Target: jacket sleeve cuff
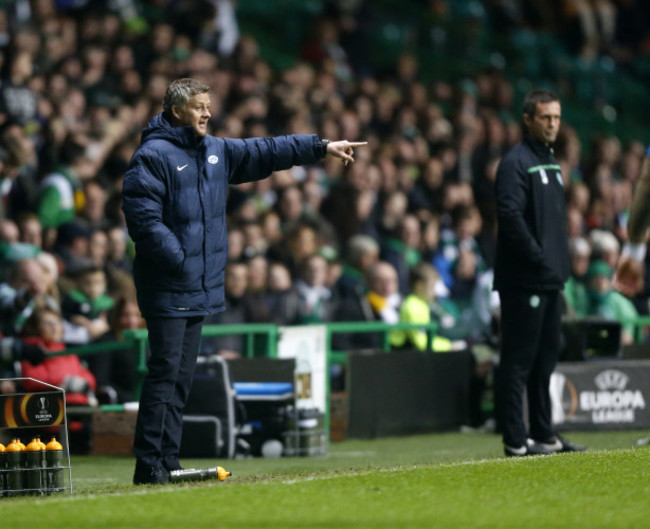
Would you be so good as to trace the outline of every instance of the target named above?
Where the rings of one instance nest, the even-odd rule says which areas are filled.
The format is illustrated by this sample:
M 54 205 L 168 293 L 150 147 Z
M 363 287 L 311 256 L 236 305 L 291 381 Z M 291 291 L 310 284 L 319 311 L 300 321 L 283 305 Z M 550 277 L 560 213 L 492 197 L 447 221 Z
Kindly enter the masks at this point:
M 330 142 L 330 140 L 318 138 L 316 142 L 316 151 L 319 157 L 319 159 L 325 158 L 327 155 L 327 146 Z
M 624 256 L 628 256 L 635 260 L 640 261 L 645 261 L 646 249 L 647 248 L 645 243 L 631 243 L 629 242 L 624 244 L 621 255 Z

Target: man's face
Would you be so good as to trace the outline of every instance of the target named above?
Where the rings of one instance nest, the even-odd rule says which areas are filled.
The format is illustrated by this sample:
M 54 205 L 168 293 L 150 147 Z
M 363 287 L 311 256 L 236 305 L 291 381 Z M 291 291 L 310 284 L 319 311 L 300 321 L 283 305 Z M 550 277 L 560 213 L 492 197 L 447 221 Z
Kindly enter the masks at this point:
M 245 293 L 248 287 L 248 267 L 244 264 L 231 264 L 226 268 L 225 283 L 225 290 L 228 295 L 233 298 L 241 298 Z
M 385 298 L 390 296 L 398 291 L 398 280 L 397 273 L 392 266 L 393 265 L 383 264 L 378 266 L 374 271 L 374 274 L 371 280 L 370 289 L 374 292 Z
M 326 284 L 327 272 L 327 263 L 325 259 L 319 256 L 312 256 L 306 264 L 305 272 L 304 274 L 305 282 L 310 286 L 322 286 Z
M 35 219 L 30 219 L 21 225 L 21 241 L 23 242 L 32 244 L 38 247 L 42 247 L 42 229 L 41 225 L 39 221 Z
M 37 261 L 31 259 L 21 263 L 21 274 L 18 286 L 26 289 L 30 296 L 37 296 L 45 293 L 47 289 L 47 282 L 45 274 L 42 267 Z
M 561 118 L 561 106 L 559 100 L 545 103 L 537 103 L 534 117 L 524 113 L 524 121 L 531 136 L 541 142 L 547 145 L 554 143 L 557 137 L 559 131 Z
M 184 108 L 180 108 L 174 105 L 172 108 L 172 112 L 175 118 L 179 121 L 181 126 L 192 126 L 195 130 L 198 136 L 204 137 L 207 133 L 208 120 L 211 118 L 210 107 L 211 102 L 209 93 L 202 93 L 191 97 L 188 101 Z

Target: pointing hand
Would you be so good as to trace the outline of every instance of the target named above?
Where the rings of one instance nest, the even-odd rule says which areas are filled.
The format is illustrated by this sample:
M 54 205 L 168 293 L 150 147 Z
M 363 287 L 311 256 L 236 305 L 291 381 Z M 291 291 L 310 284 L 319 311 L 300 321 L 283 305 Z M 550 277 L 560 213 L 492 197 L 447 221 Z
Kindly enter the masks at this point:
M 354 152 L 352 148 L 367 145 L 367 142 L 350 142 L 346 140 L 339 141 L 332 141 L 327 146 L 327 154 L 342 159 L 344 166 L 351 162 L 354 163 Z

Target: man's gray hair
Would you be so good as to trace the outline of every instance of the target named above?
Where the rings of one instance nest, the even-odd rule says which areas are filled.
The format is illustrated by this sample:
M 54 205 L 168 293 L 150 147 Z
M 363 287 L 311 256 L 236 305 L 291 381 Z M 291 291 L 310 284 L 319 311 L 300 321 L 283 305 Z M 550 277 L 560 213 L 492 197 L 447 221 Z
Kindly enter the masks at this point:
M 569 240 L 569 247 L 570 255 L 573 256 L 579 255 L 586 256 L 590 256 L 592 251 L 591 245 L 589 241 L 585 238 L 580 236 L 576 236 Z
M 614 234 L 606 230 L 600 229 L 593 229 L 589 234 L 589 239 L 592 249 L 592 258 L 597 259 L 601 258 L 608 253 L 616 253 L 620 251 L 620 244 L 614 235 Z
M 166 91 L 163 101 L 163 108 L 166 114 L 171 113 L 173 105 L 183 110 L 189 99 L 198 94 L 209 93 L 211 90 L 209 86 L 193 78 L 181 78 L 170 83 Z
M 375 239 L 367 235 L 360 234 L 351 237 L 347 245 L 347 259 L 353 266 L 358 267 L 361 262 L 362 256 L 368 252 L 379 252 L 379 245 Z

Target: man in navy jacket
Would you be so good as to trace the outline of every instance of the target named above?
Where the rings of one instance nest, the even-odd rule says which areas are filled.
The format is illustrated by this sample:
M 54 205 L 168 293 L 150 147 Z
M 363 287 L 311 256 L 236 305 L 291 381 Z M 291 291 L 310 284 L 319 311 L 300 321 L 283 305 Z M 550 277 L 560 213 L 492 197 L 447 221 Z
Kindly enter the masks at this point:
M 365 143 L 321 140 L 315 135 L 293 135 L 274 138 L 234 139 L 217 138 L 207 134 L 210 111 L 210 88 L 197 80 L 186 78 L 171 82 L 163 101 L 163 112 L 153 118 L 143 132 L 140 146 L 131 161 L 123 183 L 123 207 L 129 232 L 136 246 L 134 273 L 140 307 L 147 322 L 151 354 L 142 390 L 134 443 L 136 462 L 134 484 L 167 483 L 169 472 L 180 468 L 178 458 L 182 426 L 182 412 L 190 390 L 204 317 L 224 310 L 224 271 L 227 257 L 226 204 L 228 185 L 264 179 L 273 172 L 299 165 L 315 163 L 329 154 L 342 159 L 344 163 L 354 162 L 353 148 Z
M 501 360 L 497 375 L 496 393 L 499 416 L 503 433 L 504 449 L 507 456 L 545 455 L 552 452 L 585 450 L 557 436 L 551 425 L 550 378 L 559 357 L 561 333 L 561 292 L 569 274 L 569 257 L 563 182 L 560 168 L 554 156 L 552 147 L 560 127 L 561 107 L 558 97 L 548 90 L 534 90 L 525 97 L 523 118 L 527 130 L 523 141 L 505 155 L 499 166 L 495 185 L 498 216 L 498 231 L 494 286 L 499 292 L 501 304 Z M 525 389 L 528 397 L 529 431 L 526 430 L 523 414 L 523 393 Z

